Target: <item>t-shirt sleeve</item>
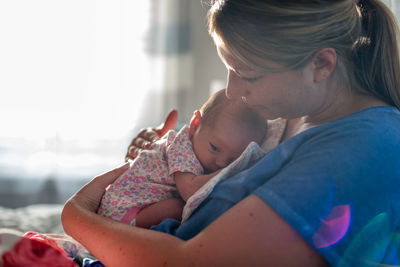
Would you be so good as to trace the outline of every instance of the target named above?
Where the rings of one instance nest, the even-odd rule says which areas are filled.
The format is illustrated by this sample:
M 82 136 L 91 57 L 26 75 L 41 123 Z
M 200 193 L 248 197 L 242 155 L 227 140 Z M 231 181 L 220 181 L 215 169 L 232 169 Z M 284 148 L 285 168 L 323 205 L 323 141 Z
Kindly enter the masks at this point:
M 321 224 L 321 219 L 327 215 L 335 197 L 334 187 L 334 181 L 329 177 L 331 172 L 331 166 L 323 160 L 330 157 L 321 151 L 321 155 L 315 158 L 319 153 L 315 151 L 308 155 L 298 156 L 284 167 L 268 181 L 253 192 L 262 199 L 278 212 L 282 217 L 296 228 L 301 227 L 303 237 L 310 237 Z M 312 206 L 312 212 L 308 211 Z
M 170 143 L 166 151 L 168 161 L 169 175 L 170 175 L 178 171 L 181 172 L 188 172 L 192 173 L 196 175 L 200 175 L 203 173 L 203 169 L 199 161 L 195 155 L 188 134 L 188 130 L 185 126 L 175 137 Z

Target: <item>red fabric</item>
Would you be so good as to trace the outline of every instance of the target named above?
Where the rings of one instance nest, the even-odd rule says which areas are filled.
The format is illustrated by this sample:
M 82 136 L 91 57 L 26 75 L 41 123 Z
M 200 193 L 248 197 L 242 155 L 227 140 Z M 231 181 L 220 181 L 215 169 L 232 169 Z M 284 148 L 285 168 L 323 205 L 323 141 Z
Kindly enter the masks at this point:
M 21 267 L 25 266 L 34 267 L 46 267 L 50 266 L 59 267 L 77 267 L 73 260 L 69 258 L 65 251 L 53 240 L 46 237 L 46 236 L 39 233 L 31 232 L 26 232 L 19 242 L 15 244 L 12 250 L 3 253 L 2 258 L 4 267 Z

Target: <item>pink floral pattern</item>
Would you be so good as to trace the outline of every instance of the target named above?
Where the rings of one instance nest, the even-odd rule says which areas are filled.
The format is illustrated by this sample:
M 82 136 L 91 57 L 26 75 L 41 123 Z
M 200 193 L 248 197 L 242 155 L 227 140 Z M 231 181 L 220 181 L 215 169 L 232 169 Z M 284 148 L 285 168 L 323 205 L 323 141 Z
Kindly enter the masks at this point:
M 189 137 L 189 130 L 188 126 L 184 126 L 177 134 L 175 131 L 170 131 L 162 138 L 153 144 L 153 146 L 150 150 L 142 151 L 135 160 L 132 161 L 130 168 L 107 189 L 101 203 L 98 213 L 106 217 L 120 221 L 130 207 L 144 207 L 168 198 L 179 196 L 172 174 L 177 171 L 184 172 L 191 172 L 197 175 L 203 174 L 203 169 L 196 157 L 195 157 Z
M 202 174 L 203 170 L 194 154 L 191 143 L 188 136 L 188 127 L 184 126 L 178 134 L 172 131 L 168 133 L 159 141 L 155 143 L 153 149 L 148 151 L 136 160 L 131 163 L 131 168 L 119 178 L 107 191 L 98 212 L 104 216 L 118 220 L 121 220 L 127 209 L 133 206 L 143 207 L 167 198 L 179 195 L 171 175 L 176 171 L 191 172 L 197 175 Z M 286 120 L 282 119 L 268 121 L 268 131 L 264 142 L 260 148 L 257 144 L 253 143 L 244 151 L 240 157 L 228 166 L 196 192 L 187 202 L 183 211 L 183 223 L 191 214 L 212 191 L 216 184 L 222 180 L 232 176 L 236 173 L 249 167 L 262 156 L 277 146 L 281 140 L 286 127 Z M 138 174 L 141 169 L 145 173 Z

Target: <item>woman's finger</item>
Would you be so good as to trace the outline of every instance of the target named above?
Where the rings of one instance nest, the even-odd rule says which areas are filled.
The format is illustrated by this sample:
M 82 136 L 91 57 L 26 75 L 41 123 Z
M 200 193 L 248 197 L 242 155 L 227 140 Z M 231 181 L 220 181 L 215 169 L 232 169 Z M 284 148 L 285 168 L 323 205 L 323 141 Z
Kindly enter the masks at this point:
M 152 134 L 147 133 L 147 132 L 145 133 L 141 136 L 136 137 L 132 142 L 131 146 L 133 146 L 142 149 L 144 148 L 145 150 L 151 143 L 151 142 L 155 141 L 154 138 L 158 139 L 156 133 L 155 135 L 154 130 Z
M 161 137 L 169 131 L 169 130 L 174 129 L 178 119 L 178 111 L 176 110 L 171 110 L 167 116 L 164 123 L 155 129 L 155 130 L 158 135 L 158 137 Z
M 140 149 L 136 147 L 132 146 L 128 148 L 128 151 L 126 155 L 125 161 L 129 161 L 127 160 L 132 159 L 136 158 L 136 157 L 139 153 Z
M 128 163 L 105 173 L 96 177 L 89 182 L 81 188 L 68 200 L 74 202 L 81 206 L 90 211 L 96 212 L 99 206 L 99 204 L 107 186 L 115 181 L 119 177 L 129 168 L 129 164 Z
M 131 142 L 128 148 L 127 152 L 125 156 L 125 161 L 136 158 L 136 157 L 142 149 L 149 149 L 152 143 L 157 140 L 170 130 L 174 128 L 177 122 L 178 114 L 177 110 L 171 110 L 166 118 L 164 123 L 158 127 L 154 129 L 155 128 L 146 128 L 142 129 L 139 133 Z
M 128 150 L 125 156 L 125 161 L 129 160 L 127 159 L 132 159 L 136 158 L 136 157 L 142 149 L 149 149 L 151 142 L 143 138 L 138 136 L 139 137 L 134 138 L 128 148 Z M 158 139 L 157 135 L 153 130 L 153 139 L 157 140 Z M 142 132 L 142 136 L 144 134 L 143 130 Z

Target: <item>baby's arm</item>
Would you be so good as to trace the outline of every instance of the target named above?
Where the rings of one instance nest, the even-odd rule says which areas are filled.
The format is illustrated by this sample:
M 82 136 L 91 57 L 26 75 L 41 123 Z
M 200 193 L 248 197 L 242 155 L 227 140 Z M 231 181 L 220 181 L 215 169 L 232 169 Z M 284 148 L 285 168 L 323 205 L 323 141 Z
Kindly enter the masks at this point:
M 153 225 L 158 224 L 165 218 L 173 218 L 177 220 L 181 220 L 182 211 L 184 204 L 180 198 L 170 198 L 153 204 L 143 209 L 137 214 L 136 219 L 136 226 L 147 228 Z M 218 173 L 219 171 L 210 174 L 204 175 L 196 175 L 192 173 L 188 172 L 174 172 L 175 182 L 177 187 L 183 200 L 186 202 L 198 189 Z
M 219 173 L 220 170 L 218 170 L 214 172 L 209 174 L 201 175 L 196 175 L 192 173 L 188 172 L 175 172 L 174 175 L 176 185 L 181 197 L 185 201 L 186 201 L 199 189 L 207 182 L 212 178 Z
M 137 214 L 135 224 L 136 226 L 144 228 L 150 228 L 150 226 L 158 224 L 163 220 L 167 218 L 172 218 L 180 221 L 182 217 L 182 211 L 185 203 L 179 198 L 167 198 L 169 199 L 162 200 L 144 208 Z

